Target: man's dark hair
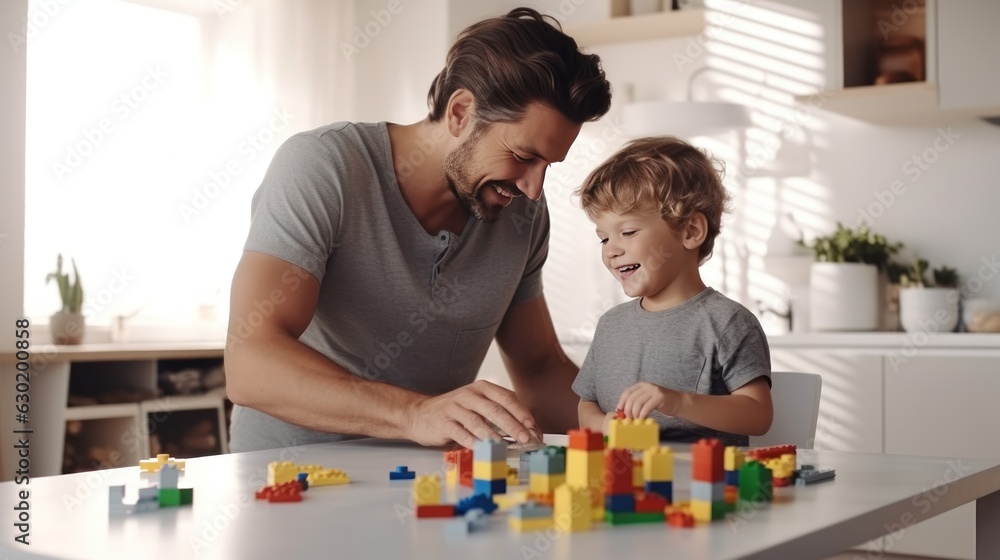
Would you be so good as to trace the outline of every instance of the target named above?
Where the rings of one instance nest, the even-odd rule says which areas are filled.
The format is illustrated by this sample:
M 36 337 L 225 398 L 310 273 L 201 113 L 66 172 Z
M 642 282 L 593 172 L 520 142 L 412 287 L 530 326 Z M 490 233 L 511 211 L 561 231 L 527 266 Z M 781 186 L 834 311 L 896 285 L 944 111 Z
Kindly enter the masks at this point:
M 572 122 L 580 124 L 596 120 L 610 109 L 611 91 L 597 55 L 581 53 L 574 39 L 565 34 L 556 20 L 529 8 L 516 8 L 504 16 L 483 20 L 465 29 L 448 52 L 445 67 L 435 79 L 428 94 L 429 119 L 435 123 L 444 116 L 449 99 L 457 89 L 467 89 L 475 97 L 475 116 L 483 124 L 519 121 L 529 103 L 539 102 L 558 111 Z

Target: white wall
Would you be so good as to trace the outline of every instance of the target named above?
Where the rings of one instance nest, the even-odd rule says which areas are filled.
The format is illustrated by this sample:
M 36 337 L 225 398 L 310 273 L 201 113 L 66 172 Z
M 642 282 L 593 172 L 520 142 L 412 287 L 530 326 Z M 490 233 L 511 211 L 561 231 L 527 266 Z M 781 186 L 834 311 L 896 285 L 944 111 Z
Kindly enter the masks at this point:
M 24 188 L 26 73 L 26 46 L 22 43 L 11 43 L 11 36 L 23 38 L 22 24 L 27 15 L 27 0 L 12 0 L 0 3 L 0 26 L 6 44 L 0 50 L 0 112 L 0 122 L 5 123 L 0 129 L 0 230 L 0 327 L 0 343 L 5 352 L 13 349 L 13 321 L 22 315 L 24 243 Z
M 378 29 L 377 33 L 366 33 L 370 41 L 362 51 L 352 58 L 351 65 L 357 86 L 355 115 L 351 119 L 363 121 L 385 121 L 407 124 L 421 120 L 427 115 L 427 93 L 434 78 L 443 66 L 446 50 L 450 43 L 447 39 L 447 0 L 355 0 L 355 28 L 352 37 L 361 31 Z M 386 14 L 392 16 L 384 26 L 378 20 L 387 21 Z

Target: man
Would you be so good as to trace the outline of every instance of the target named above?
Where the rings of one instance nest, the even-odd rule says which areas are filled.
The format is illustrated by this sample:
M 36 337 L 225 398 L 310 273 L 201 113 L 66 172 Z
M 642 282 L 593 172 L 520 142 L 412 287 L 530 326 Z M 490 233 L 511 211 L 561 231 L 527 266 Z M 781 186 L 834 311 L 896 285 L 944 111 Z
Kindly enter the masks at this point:
M 445 67 L 429 89 L 429 117 L 411 125 L 342 122 L 293 136 L 278 150 L 254 199 L 250 232 L 233 280 L 229 338 L 226 350 L 227 391 L 234 407 L 230 449 L 243 451 L 338 440 L 350 435 L 409 439 L 425 445 L 460 444 L 470 448 L 475 440 L 505 432 L 523 443 L 545 431 L 562 432 L 576 424 L 576 398 L 570 388 L 578 369 L 560 349 L 542 293 L 541 270 L 547 254 L 549 222 L 541 187 L 548 164 L 564 160 L 583 123 L 600 118 L 610 108 L 610 89 L 597 56 L 580 54 L 575 43 L 533 10 L 521 8 L 466 28 L 449 52 Z M 492 339 L 496 338 L 516 391 L 474 379 Z

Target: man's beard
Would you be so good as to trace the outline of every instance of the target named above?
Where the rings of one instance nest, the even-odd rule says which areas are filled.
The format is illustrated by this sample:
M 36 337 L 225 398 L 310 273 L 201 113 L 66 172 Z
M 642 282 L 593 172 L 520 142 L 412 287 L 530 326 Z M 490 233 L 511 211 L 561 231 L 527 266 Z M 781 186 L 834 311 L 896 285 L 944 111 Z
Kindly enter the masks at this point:
M 448 186 L 465 210 L 480 220 L 486 222 L 496 222 L 505 206 L 497 204 L 487 204 L 482 197 L 484 190 L 498 185 L 512 192 L 516 192 L 516 187 L 509 187 L 499 182 L 488 181 L 476 190 L 476 181 L 470 170 L 471 164 L 475 156 L 475 148 L 485 130 L 475 130 L 471 136 L 450 154 L 446 158 L 444 164 L 445 177 Z

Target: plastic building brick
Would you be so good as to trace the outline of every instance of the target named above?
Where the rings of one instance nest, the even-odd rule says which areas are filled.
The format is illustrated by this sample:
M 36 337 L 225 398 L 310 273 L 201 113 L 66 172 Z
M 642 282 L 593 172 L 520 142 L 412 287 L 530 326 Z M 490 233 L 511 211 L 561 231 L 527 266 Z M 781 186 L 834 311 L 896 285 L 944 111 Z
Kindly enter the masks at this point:
M 518 477 L 518 484 L 525 484 L 529 482 L 530 466 L 530 453 L 521 453 L 519 458 Z
M 725 470 L 724 473 L 724 481 L 725 485 L 733 487 L 737 487 L 739 484 L 739 470 Z
M 506 478 L 500 478 L 502 479 L 490 480 L 473 479 L 473 490 L 474 494 L 482 494 L 488 497 L 498 494 L 502 494 L 506 492 Z
M 820 470 L 810 469 L 802 469 L 796 479 L 795 484 L 801 486 L 824 480 L 835 478 L 835 469 L 829 469 Z
M 458 501 L 454 507 L 456 515 L 463 515 L 467 512 L 473 509 L 481 509 L 488 514 L 492 514 L 498 507 L 491 498 L 482 494 L 474 494 Z
M 294 502 L 301 502 L 301 486 L 297 480 L 293 480 L 279 484 L 265 487 L 255 493 L 256 499 L 264 499 L 271 503 Z
M 504 494 L 498 494 L 491 499 L 500 511 L 506 511 L 520 503 L 524 503 L 528 498 L 528 492 L 524 491 L 520 491 Z
M 529 459 L 529 467 L 532 474 L 564 474 L 566 470 L 566 456 L 565 451 L 555 447 L 548 447 L 530 454 Z
M 134 504 L 128 504 L 124 503 L 125 487 L 124 485 L 113 485 L 109 487 L 109 515 L 113 516 L 118 515 L 124 515 L 131 514 L 134 510 Z
M 297 480 L 302 487 L 302 491 L 308 490 L 309 485 L 308 481 L 309 475 L 308 473 L 300 472 L 297 476 Z
M 335 469 L 319 469 L 308 472 L 308 484 L 315 487 L 324 486 L 341 485 L 350 483 L 350 479 L 345 472 Z
M 554 493 L 555 489 L 566 483 L 566 478 L 565 474 L 548 474 L 538 473 L 533 471 L 530 476 L 529 492 L 540 494 L 550 494 Z
M 633 490 L 632 477 L 633 479 L 633 458 L 631 452 L 627 449 L 617 449 L 613 448 L 605 451 L 604 469 L 605 473 L 604 482 L 605 482 L 604 493 L 609 495 L 614 494 L 632 494 Z
M 796 455 L 796 445 L 783 445 L 781 446 L 774 446 L 750 450 L 746 454 L 746 459 L 756 459 L 759 461 L 766 459 L 782 457 L 782 455 L 789 454 Z
M 771 471 L 758 461 L 753 460 L 746 463 L 740 468 L 739 483 L 739 501 L 756 502 L 768 502 L 772 500 L 773 492 L 772 478 Z
M 170 464 L 174 466 L 179 470 L 184 470 L 185 466 L 185 460 L 180 460 L 172 458 L 167 454 L 159 454 L 155 457 L 147 460 L 140 460 L 139 466 L 141 471 L 146 472 L 157 472 L 166 464 Z
M 632 483 L 634 491 L 640 491 L 644 489 L 643 468 L 642 460 L 633 457 L 633 468 Z
M 635 494 L 635 512 L 640 513 L 662 513 L 669 504 L 669 501 L 664 497 L 658 494 L 652 494 L 643 492 Z
M 608 447 L 612 449 L 632 449 L 643 450 L 659 446 L 659 426 L 654 420 L 647 418 L 639 420 L 624 420 L 612 419 L 609 424 L 609 434 Z
M 706 438 L 694 443 L 691 448 L 692 462 L 692 480 L 707 482 L 724 482 L 724 447 L 718 439 Z
M 551 528 L 554 524 L 552 517 L 546 518 L 531 518 L 509 517 L 509 526 L 514 530 L 520 532 L 542 531 Z
M 626 415 L 623 409 L 619 408 L 617 409 L 616 410 L 616 414 L 615 419 L 617 419 L 621 420 L 626 419 Z
M 454 487 L 458 485 L 458 465 L 452 464 L 447 464 L 445 470 L 446 480 L 446 484 L 450 487 Z
M 711 483 L 694 480 L 691 482 L 690 497 L 692 501 L 699 500 L 711 502 L 724 501 L 724 492 L 725 484 L 722 482 Z
M 738 485 L 726 485 L 724 491 L 724 500 L 727 505 L 734 506 L 737 504 L 739 494 Z
M 473 446 L 473 460 L 491 463 L 496 462 L 506 462 L 506 454 L 507 444 L 503 440 L 493 439 L 477 440 Z
M 513 467 L 508 466 L 506 475 L 507 483 L 508 488 L 521 484 L 521 482 L 518 469 Z
M 645 489 L 646 493 L 651 493 L 659 495 L 665 498 L 669 501 L 673 501 L 672 485 L 672 481 L 668 481 L 664 482 L 645 482 Z
M 415 479 L 416 475 L 415 471 L 410 471 L 407 466 L 400 465 L 396 467 L 394 471 L 389 471 L 389 480 L 411 480 Z
M 604 508 L 606 512 L 634 512 L 636 508 L 635 497 L 631 492 L 627 494 L 614 494 L 605 496 L 605 501 Z
M 554 509 L 554 521 L 559 528 L 568 532 L 579 532 L 591 530 L 592 523 L 589 505 L 590 499 L 585 489 L 573 488 L 565 484 L 560 486 L 555 490 Z
M 412 492 L 414 504 L 419 505 L 433 505 L 441 503 L 441 484 L 440 477 L 436 475 L 422 475 L 416 477 L 413 484 Z
M 605 520 L 609 525 L 637 524 L 642 523 L 660 523 L 664 522 L 665 516 L 662 511 L 656 512 L 643 512 L 645 513 L 633 512 L 606 511 Z
M 586 451 L 570 448 L 567 453 L 567 483 L 575 487 L 588 487 L 603 492 L 604 454 L 604 450 Z
M 689 511 L 675 511 L 666 513 L 666 520 L 669 526 L 680 528 L 694 528 L 694 518 Z
M 267 484 L 271 486 L 291 481 L 298 480 L 301 473 L 306 473 L 308 477 L 308 484 L 315 486 L 337 485 L 349 483 L 349 479 L 343 471 L 332 469 L 327 469 L 320 465 L 299 465 L 289 461 L 281 461 L 268 463 Z
M 532 501 L 538 504 L 543 505 L 550 506 L 554 506 L 554 493 L 533 493 L 529 492 L 527 495 L 527 501 Z
M 484 531 L 488 529 L 488 519 L 484 511 L 480 509 L 472 509 L 464 514 L 462 518 L 448 523 L 446 526 L 446 534 L 454 536 L 466 536 L 471 533 L 478 531 Z
M 477 460 L 473 462 L 473 479 L 486 480 L 495 480 L 507 477 L 507 465 L 505 461 L 495 462 L 486 462 Z
M 568 431 L 569 441 L 569 450 L 575 449 L 585 451 L 603 451 L 605 447 L 603 433 L 592 431 L 588 429 L 574 429 Z
M 644 450 L 642 462 L 644 482 L 653 482 L 672 481 L 674 461 L 671 449 L 665 446 Z
M 185 505 L 189 505 L 193 503 L 193 489 L 189 488 L 161 488 L 158 493 L 158 503 L 160 507 L 167 507 Z
M 159 475 L 159 487 L 163 489 L 178 488 L 178 471 L 175 465 L 169 464 L 165 464 L 160 468 Z
M 415 514 L 417 518 L 449 518 L 455 516 L 455 506 L 448 504 L 440 504 L 438 505 L 417 505 L 416 508 Z
M 745 463 L 745 455 L 742 450 L 737 447 L 731 446 L 727 446 L 724 450 L 724 471 L 736 471 Z
M 463 449 L 448 451 L 444 453 L 444 460 L 447 465 L 454 465 L 457 470 L 457 476 L 458 484 L 464 486 L 473 487 L 473 450 Z M 453 485 L 452 484 L 449 477 L 449 485 Z
M 514 517 L 529 518 L 552 517 L 554 511 L 552 506 L 541 504 L 530 500 L 515 507 L 510 510 L 510 515 Z

